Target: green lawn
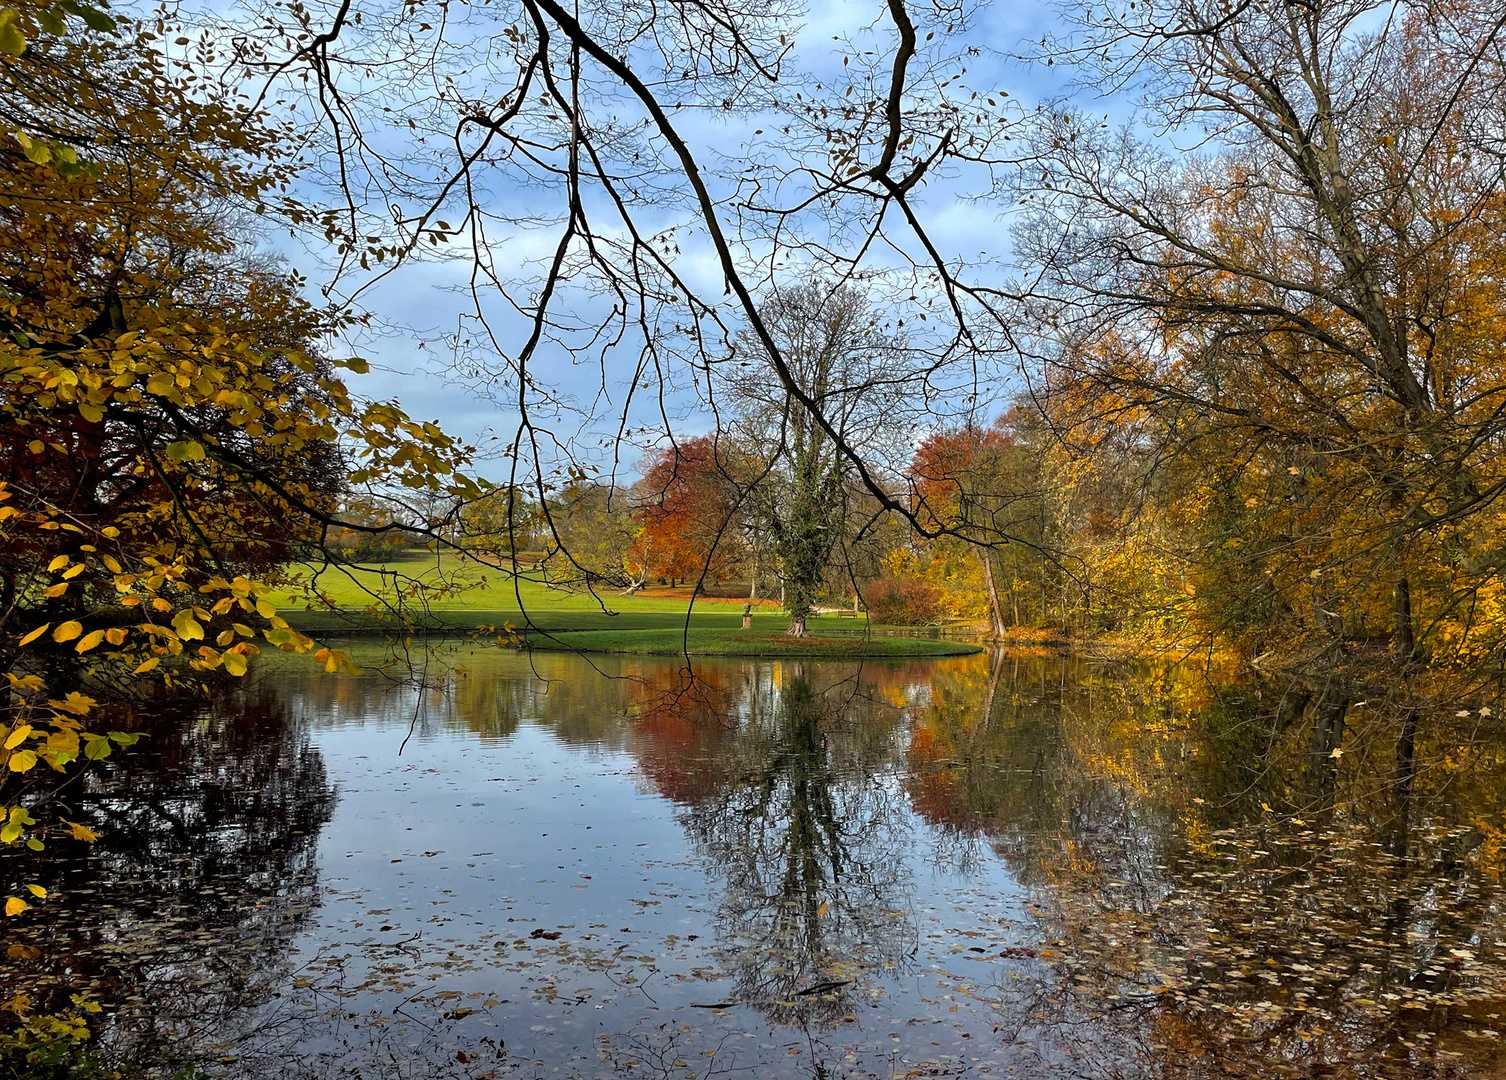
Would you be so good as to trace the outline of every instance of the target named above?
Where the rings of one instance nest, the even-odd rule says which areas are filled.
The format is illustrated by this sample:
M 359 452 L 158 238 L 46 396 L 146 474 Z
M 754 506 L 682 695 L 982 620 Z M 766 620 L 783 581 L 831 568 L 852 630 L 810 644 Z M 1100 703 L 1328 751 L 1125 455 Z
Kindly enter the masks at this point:
M 290 591 L 274 597 L 280 613 L 294 626 L 307 632 L 378 631 L 399 626 L 373 593 L 389 601 L 419 583 L 432 588 L 449 579 L 459 579 L 463 588 L 428 600 L 426 607 L 409 602 L 406 611 L 418 626 L 437 631 L 470 631 L 486 627 L 538 628 L 552 632 L 650 630 L 672 632 L 686 626 L 688 590 L 677 596 L 661 595 L 671 590 L 651 588 L 627 597 L 609 589 L 594 597 L 588 593 L 555 589 L 526 574 L 515 580 L 508 571 L 453 556 L 410 557 L 366 568 L 336 568 L 317 573 L 313 567 L 296 568 L 335 604 L 333 611 Z M 739 630 L 742 602 L 698 598 L 690 619 L 693 629 L 710 631 Z M 770 637 L 788 626 L 788 619 L 775 608 L 765 606 L 754 614 L 754 632 Z M 864 618 L 829 616 L 812 619 L 812 630 L 838 629 L 857 634 L 868 629 Z
M 664 597 L 621 596 L 614 590 L 603 590 L 599 600 L 588 593 L 551 588 L 526 572 L 515 581 L 510 571 L 445 554 L 408 557 L 366 567 L 338 567 L 325 569 L 304 565 L 293 570 L 330 597 L 338 609 L 360 611 L 378 602 L 377 597 L 391 599 L 420 585 L 430 591 L 451 582 L 458 582 L 459 588 L 432 600 L 435 611 L 518 611 L 521 604 L 531 611 L 599 611 L 602 603 L 615 610 L 656 611 L 685 610 L 684 601 Z M 281 606 L 302 608 L 306 600 L 291 591 L 275 599 Z
M 674 596 L 661 587 L 625 597 L 612 589 L 598 595 L 551 588 L 527 573 L 515 580 L 508 571 L 451 556 L 428 555 L 362 568 L 301 568 L 300 572 L 330 599 L 333 610 L 290 591 L 274 598 L 282 615 L 304 632 L 390 633 L 405 628 L 385 602 L 406 594 L 405 613 L 421 631 L 464 633 L 512 628 L 534 649 L 670 655 L 685 655 L 688 589 Z M 756 610 L 751 630 L 741 630 L 742 601 L 699 599 L 689 617 L 688 651 L 691 655 L 784 657 L 889 658 L 958 656 L 978 652 L 978 647 L 954 641 L 870 634 L 866 619 L 847 616 L 812 617 L 812 636 L 794 640 L 784 635 L 789 617 L 771 606 Z M 451 580 L 461 587 L 419 601 L 413 586 L 438 587 Z

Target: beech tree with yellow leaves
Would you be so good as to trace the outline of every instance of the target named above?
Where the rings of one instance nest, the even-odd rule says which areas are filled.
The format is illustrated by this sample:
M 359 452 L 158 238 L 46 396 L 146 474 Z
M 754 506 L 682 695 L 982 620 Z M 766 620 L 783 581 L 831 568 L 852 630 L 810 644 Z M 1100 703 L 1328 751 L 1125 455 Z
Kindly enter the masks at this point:
M 213 49 L 206 44 L 186 62 L 169 61 L 159 45 L 177 32 L 163 15 L 137 22 L 77 3 L 8 6 L 0 16 L 0 319 L 0 651 L 9 685 L 0 722 L 0 842 L 40 847 L 54 837 L 93 840 L 89 830 L 53 812 L 81 767 L 135 741 L 133 733 L 111 730 L 117 702 L 152 684 L 189 689 L 216 672 L 238 677 L 264 646 L 305 653 L 317 646 L 282 620 L 268 596 L 282 564 L 332 536 L 429 529 L 383 494 L 395 486 L 459 501 L 483 490 L 462 472 L 469 449 L 389 403 L 359 402 L 336 372 L 366 368 L 360 359 L 333 361 L 322 350 L 359 316 L 305 301 L 299 279 L 258 256 L 238 222 L 259 216 L 294 224 L 318 218 L 283 195 L 298 166 L 284 131 L 249 101 L 233 80 L 217 81 Z M 340 495 L 363 488 L 388 511 L 342 523 Z M 47 893 L 42 883 L 7 882 L 6 914 L 15 917 Z M 348 661 L 338 650 L 319 649 L 314 658 L 333 670 Z

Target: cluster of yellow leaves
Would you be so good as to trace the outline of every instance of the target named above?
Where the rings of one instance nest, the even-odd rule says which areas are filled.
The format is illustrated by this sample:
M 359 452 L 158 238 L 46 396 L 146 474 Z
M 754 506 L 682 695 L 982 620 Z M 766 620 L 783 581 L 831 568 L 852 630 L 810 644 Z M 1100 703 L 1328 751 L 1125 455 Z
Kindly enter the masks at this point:
M 163 21 L 135 22 L 73 0 L 14 2 L 0 9 L 0 92 L 8 102 L 0 137 L 23 151 L 3 158 L 8 196 L 17 206 L 0 249 L 0 275 L 17 287 L 0 289 L 0 412 L 13 478 L 0 485 L 0 544 L 17 585 L 17 603 L 0 616 L 0 631 L 13 658 L 8 710 L 0 715 L 0 843 L 40 847 L 51 834 L 93 840 L 83 824 L 44 820 L 41 776 L 100 761 L 138 736 L 109 728 L 103 704 L 77 691 L 52 697 L 37 672 L 64 658 L 100 685 L 150 679 L 186 689 L 213 672 L 240 677 L 263 646 L 309 654 L 329 671 L 352 667 L 344 651 L 319 647 L 280 617 L 270 599 L 275 565 L 337 523 L 330 471 L 307 463 L 343 461 L 332 449 L 345 446 L 357 460 L 353 479 L 474 499 L 484 488 L 464 473 L 471 449 L 389 402 L 358 402 L 335 372 L 365 372 L 365 360 L 328 361 L 309 354 L 313 345 L 360 320 L 349 311 L 316 309 L 301 297 L 298 281 L 222 259 L 241 250 L 205 208 L 232 204 L 297 222 L 308 216 L 285 196 L 297 166 L 293 145 L 227 81 L 193 76 L 162 47 L 177 32 Z M 219 68 L 207 42 L 194 57 L 206 73 Z M 107 506 L 96 494 L 105 488 L 133 494 Z M 25 895 L 5 901 L 10 916 L 28 909 Z M 42 885 L 17 888 L 33 901 L 47 898 Z
M 86 1016 L 102 1012 L 101 1006 L 80 994 L 71 995 L 72 1008 L 63 1012 L 37 1014 L 30 998 L 22 992 L 0 1002 L 0 1011 L 12 1014 L 18 1030 L 10 1035 L 14 1039 L 19 1032 L 20 1037 L 33 1039 L 45 1046 L 83 1043 L 91 1036 Z M 11 946 L 8 951 L 13 957 L 30 955 L 36 951 L 28 946 Z
M 202 672 L 220 669 L 234 676 L 243 675 L 259 648 L 252 640 L 258 636 L 273 646 L 292 652 L 310 652 L 315 642 L 287 625 L 267 598 L 268 587 L 240 576 L 230 580 L 214 577 L 195 588 L 188 583 L 189 571 L 182 561 L 167 565 L 149 554 L 139 556 L 138 568 L 128 571 L 117 557 L 85 544 L 90 559 L 111 575 L 121 611 L 138 613 L 139 622 L 87 629 L 77 618 L 35 626 L 18 640 L 23 650 L 40 642 L 69 647 L 77 655 L 89 654 L 90 671 L 146 676 L 165 658 L 187 656 L 186 668 Z M 9 690 L 13 703 L 0 745 L 0 771 L 24 775 L 42 764 L 59 773 L 78 760 L 99 761 L 111 755 L 114 746 L 131 747 L 140 736 L 131 732 L 90 730 L 86 723 L 99 702 L 74 690 L 60 698 L 48 698 L 41 676 L 8 673 Z M 42 830 L 26 805 L 0 805 L 0 843 L 43 848 Z M 0 523 L 0 543 L 20 525 L 81 529 L 70 523 L 9 513 Z M 48 566 L 52 573 L 62 572 L 65 587 L 86 564 L 59 555 Z M 96 835 L 85 826 L 64 819 L 57 824 L 75 839 L 90 842 Z M 343 651 L 324 649 L 317 656 L 331 671 L 350 663 Z M 10 896 L 5 903 L 6 915 L 17 915 L 29 906 L 20 896 Z M 228 621 L 228 625 L 208 641 L 209 625 Z M 39 885 L 28 885 L 34 898 L 45 899 L 46 891 Z M 49 587 L 53 598 L 62 592 Z
M 933 545 L 923 553 L 909 547 L 893 548 L 881 558 L 881 562 L 889 576 L 899 579 L 925 581 L 941 590 L 948 619 L 970 621 L 985 617 L 988 610 L 988 599 L 976 553 L 963 541 L 949 538 Z

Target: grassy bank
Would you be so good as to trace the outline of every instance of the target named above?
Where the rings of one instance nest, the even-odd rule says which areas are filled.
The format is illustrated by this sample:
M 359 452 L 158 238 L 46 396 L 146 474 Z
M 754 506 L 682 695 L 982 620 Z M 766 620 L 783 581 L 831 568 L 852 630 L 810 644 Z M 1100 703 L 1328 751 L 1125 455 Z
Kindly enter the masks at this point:
M 668 629 L 684 625 L 690 598 L 689 588 L 650 587 L 628 596 L 611 589 L 592 593 L 551 587 L 535 573 L 517 575 L 496 566 L 448 555 L 404 558 L 370 566 L 323 569 L 304 567 L 294 570 L 330 604 L 310 600 L 295 589 L 273 597 L 282 615 L 293 625 L 305 631 L 380 632 L 398 626 L 390 607 L 401 596 L 405 615 L 421 627 L 437 631 L 462 632 L 507 624 L 520 628 L 531 626 L 555 632 L 604 629 Z M 712 630 L 740 626 L 743 600 L 696 598 L 692 623 Z M 754 624 L 771 631 L 785 624 L 773 605 L 759 607 Z M 864 621 L 848 619 L 848 623 L 861 627 Z M 415 593 L 415 585 L 425 591 L 421 597 Z
M 599 594 L 554 588 L 528 572 L 517 576 L 499 567 L 448 555 L 410 557 L 359 568 L 301 569 L 301 576 L 333 604 L 333 609 L 290 590 L 274 598 L 282 615 L 295 627 L 308 633 L 383 634 L 408 632 L 408 626 L 392 617 L 388 604 L 418 584 L 428 591 L 447 586 L 424 603 L 405 602 L 405 614 L 417 631 L 457 634 L 485 633 L 509 628 L 525 636 L 532 648 L 681 656 L 685 652 L 689 588 L 650 587 L 628 596 L 607 590 Z M 811 617 L 812 636 L 796 640 L 783 635 L 789 620 L 771 601 L 756 607 L 751 630 L 741 630 L 743 601 L 700 597 L 688 617 L 690 654 L 695 655 L 862 658 L 958 656 L 977 651 L 974 646 L 951 641 L 871 635 L 867 618 L 831 615 Z

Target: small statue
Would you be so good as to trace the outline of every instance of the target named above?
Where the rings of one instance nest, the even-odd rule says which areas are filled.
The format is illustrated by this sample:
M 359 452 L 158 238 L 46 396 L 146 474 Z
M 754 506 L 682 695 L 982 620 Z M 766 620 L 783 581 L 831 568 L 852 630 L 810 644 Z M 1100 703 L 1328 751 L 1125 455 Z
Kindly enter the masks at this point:
M 742 616 L 742 629 L 746 630 L 751 629 L 752 623 L 752 603 L 749 601 L 745 603 Z

